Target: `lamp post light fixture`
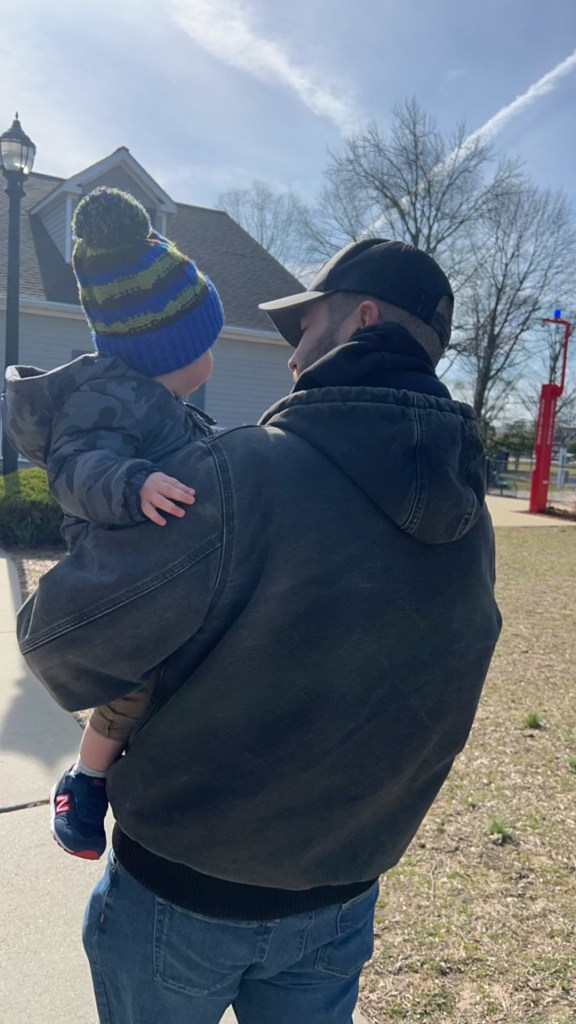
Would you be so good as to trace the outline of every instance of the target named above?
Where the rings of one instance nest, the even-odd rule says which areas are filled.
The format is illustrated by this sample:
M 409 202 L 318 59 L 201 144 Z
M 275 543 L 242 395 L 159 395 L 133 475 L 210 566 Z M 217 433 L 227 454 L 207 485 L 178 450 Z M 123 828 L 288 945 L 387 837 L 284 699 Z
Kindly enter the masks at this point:
M 7 184 L 5 191 L 9 198 L 9 209 L 6 302 L 5 366 L 16 364 L 19 359 L 19 287 L 20 265 L 20 205 L 24 190 L 24 183 L 33 166 L 36 147 L 22 129 L 17 112 L 12 127 L 0 136 L 0 165 Z M 3 431 L 2 442 L 2 471 L 4 476 L 17 470 L 17 454 Z

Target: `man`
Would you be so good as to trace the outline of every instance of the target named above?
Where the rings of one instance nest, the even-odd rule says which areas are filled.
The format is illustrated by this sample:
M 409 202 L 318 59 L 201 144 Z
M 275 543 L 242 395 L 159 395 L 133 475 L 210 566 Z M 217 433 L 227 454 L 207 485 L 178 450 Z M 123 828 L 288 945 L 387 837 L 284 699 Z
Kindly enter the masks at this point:
M 108 790 L 116 822 L 110 863 L 88 906 L 84 934 L 101 1020 L 113 1024 L 216 1024 L 231 1003 L 241 1024 L 350 1024 L 362 966 L 371 954 L 377 878 L 401 858 L 468 736 L 501 623 L 494 597 L 494 536 L 484 501 L 485 460 L 472 409 L 453 401 L 433 369 L 449 341 L 453 298 L 448 280 L 432 258 L 402 243 L 370 239 L 346 247 L 323 268 L 308 292 L 263 305 L 290 344 L 294 391 L 265 414 L 260 425 L 230 431 L 187 448 L 161 467 L 197 489 L 195 510 L 160 532 L 149 524 L 122 531 L 100 531 L 43 579 L 37 594 L 20 612 L 19 637 L 27 661 L 61 705 L 71 711 L 115 699 L 143 684 L 155 665 L 164 664 L 153 708 L 108 776 Z

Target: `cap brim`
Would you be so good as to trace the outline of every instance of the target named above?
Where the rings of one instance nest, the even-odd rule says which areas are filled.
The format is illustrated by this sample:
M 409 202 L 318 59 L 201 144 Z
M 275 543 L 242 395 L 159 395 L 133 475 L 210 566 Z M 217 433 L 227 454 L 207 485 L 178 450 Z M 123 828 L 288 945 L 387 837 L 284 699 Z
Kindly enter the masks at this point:
M 299 293 L 276 300 L 259 304 L 259 309 L 267 312 L 276 328 L 289 344 L 296 348 L 299 343 L 302 333 L 301 322 L 301 311 L 304 306 L 317 299 L 325 297 L 329 293 L 321 291 L 309 291 Z

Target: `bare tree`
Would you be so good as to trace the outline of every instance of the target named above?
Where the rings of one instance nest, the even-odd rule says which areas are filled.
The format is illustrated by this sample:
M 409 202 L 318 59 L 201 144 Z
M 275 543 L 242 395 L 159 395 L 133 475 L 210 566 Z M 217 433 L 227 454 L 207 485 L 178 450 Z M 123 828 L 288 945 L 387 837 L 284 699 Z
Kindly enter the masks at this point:
M 573 369 L 576 364 L 574 348 L 576 340 L 573 328 L 568 344 L 568 354 L 573 357 L 568 361 L 563 394 L 558 398 L 556 408 L 558 425 L 565 423 L 573 425 L 576 414 L 576 375 Z M 564 356 L 565 334 L 564 326 L 547 323 L 546 328 L 547 343 L 546 348 L 547 378 L 549 382 L 560 383 Z M 574 326 L 576 322 L 576 314 L 574 313 L 567 318 Z
M 329 166 L 324 173 L 324 179 L 317 203 L 303 209 L 301 242 L 304 259 L 311 265 L 318 266 L 330 257 L 344 245 L 357 241 L 368 234 L 373 212 L 372 198 L 367 195 L 359 182 L 334 172 L 333 168 Z
M 442 135 L 433 118 L 421 109 L 414 99 L 394 107 L 390 129 L 384 132 L 374 123 L 348 138 L 341 153 L 330 152 L 317 202 L 307 207 L 293 191 L 275 191 L 262 181 L 254 181 L 248 189 L 231 190 L 220 195 L 219 204 L 282 263 L 315 269 L 343 245 L 369 235 L 378 234 L 410 242 L 437 257 L 457 289 L 475 270 L 470 264 L 469 232 L 482 216 L 487 203 L 513 189 L 519 175 L 517 164 L 507 161 L 496 162 L 492 146 L 478 137 L 471 139 L 462 123 L 452 135 Z
M 504 195 L 514 186 L 519 174 L 517 163 L 501 161 L 489 175 L 495 157 L 491 146 L 480 138 L 471 139 L 462 123 L 451 136 L 443 136 L 433 119 L 412 99 L 394 108 L 390 130 L 384 134 L 374 123 L 348 139 L 341 154 L 331 153 L 319 204 L 309 217 L 311 241 L 316 241 L 319 253 L 327 255 L 349 240 L 354 240 L 365 234 L 380 234 L 409 242 L 437 257 L 456 285 L 470 273 L 468 237 L 471 227 L 480 221 L 487 205 L 495 196 Z
M 219 195 L 218 206 L 231 216 L 277 260 L 292 269 L 300 264 L 302 257 L 302 244 L 304 205 L 293 191 L 275 191 L 266 183 L 260 180 L 254 180 L 249 188 L 229 190 Z
M 347 139 L 340 153 L 330 153 L 317 203 L 308 207 L 292 192 L 275 192 L 262 182 L 254 182 L 250 189 L 225 193 L 220 204 L 272 253 L 305 281 L 342 245 L 373 234 L 408 241 L 436 257 L 449 276 L 456 295 L 453 341 L 448 360 L 442 364 L 449 378 L 461 382 L 483 425 L 509 413 L 510 396 L 517 398 L 530 376 L 534 350 L 534 327 L 543 314 L 548 296 L 562 294 L 576 258 L 576 240 L 572 215 L 563 195 L 540 190 L 526 179 L 516 162 L 496 159 L 492 146 L 479 136 L 470 136 L 462 124 L 450 136 L 441 133 L 435 121 L 411 99 L 394 108 L 389 130 L 383 131 L 374 123 Z
M 530 372 L 525 375 L 518 389 L 519 399 L 528 414 L 536 419 L 542 383 L 559 383 L 561 378 L 565 336 L 564 326 L 547 323 L 541 325 L 541 329 L 534 332 L 533 340 L 530 345 L 531 356 L 530 363 Z M 567 423 L 572 430 L 576 422 L 576 334 L 573 330 L 568 347 L 568 358 L 566 378 L 563 394 L 558 399 L 556 408 L 558 424 Z M 576 310 L 565 317 L 573 324 L 576 324 Z M 554 303 L 548 303 L 548 314 L 558 306 Z
M 576 237 L 568 203 L 562 194 L 542 190 L 523 179 L 504 193 L 494 195 L 485 206 L 481 220 L 469 238 L 475 268 L 473 276 L 462 290 L 456 348 L 460 355 L 460 363 L 471 386 L 473 406 L 478 416 L 490 419 L 499 414 L 526 371 L 533 354 L 533 330 L 544 310 L 546 298 L 561 291 L 576 256 Z

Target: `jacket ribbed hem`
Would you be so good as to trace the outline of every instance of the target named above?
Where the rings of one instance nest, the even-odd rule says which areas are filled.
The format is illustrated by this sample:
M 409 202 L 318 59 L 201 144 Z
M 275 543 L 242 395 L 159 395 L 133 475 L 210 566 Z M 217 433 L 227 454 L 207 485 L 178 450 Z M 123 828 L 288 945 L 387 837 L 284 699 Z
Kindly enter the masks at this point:
M 135 880 L 161 898 L 183 909 L 214 918 L 236 920 L 269 921 L 315 910 L 337 903 L 344 903 L 367 891 L 377 879 L 340 886 L 325 886 L 295 891 L 245 885 L 226 881 L 199 873 L 187 866 L 169 861 L 150 852 L 124 834 L 116 823 L 113 830 L 112 845 L 119 862 Z

